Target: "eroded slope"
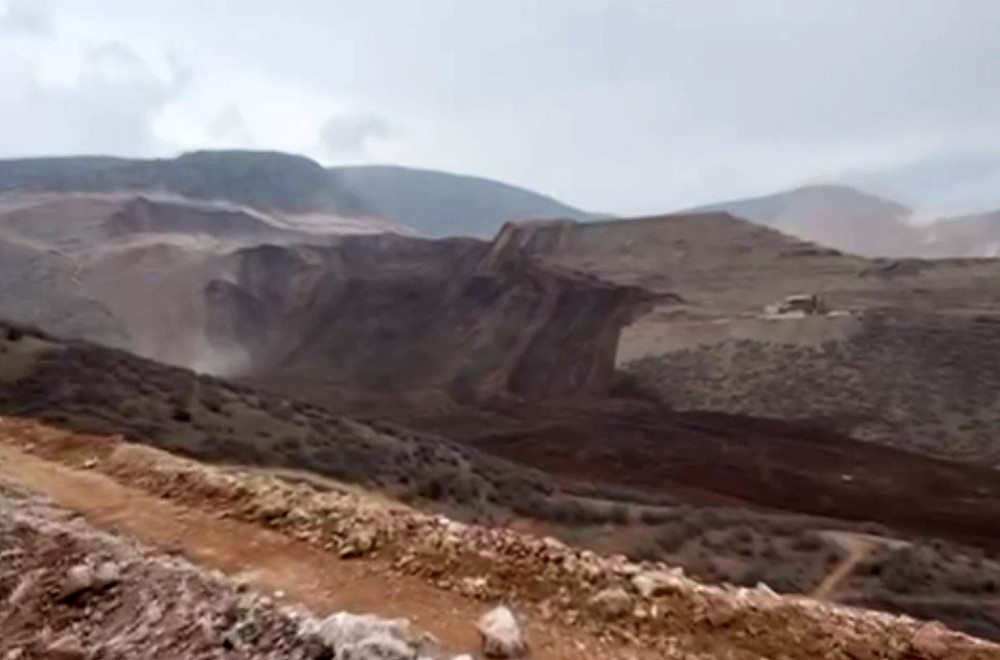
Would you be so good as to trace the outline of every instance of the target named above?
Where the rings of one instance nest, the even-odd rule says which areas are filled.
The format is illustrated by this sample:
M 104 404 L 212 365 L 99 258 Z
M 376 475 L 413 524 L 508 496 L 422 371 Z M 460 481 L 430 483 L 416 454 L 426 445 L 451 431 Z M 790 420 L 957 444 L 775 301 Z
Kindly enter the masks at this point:
M 220 350 L 247 350 L 245 379 L 329 405 L 363 407 L 369 402 L 386 408 L 408 401 L 420 406 L 509 395 L 533 397 L 605 391 L 611 383 L 619 330 L 654 297 L 639 288 L 612 284 L 580 274 L 539 265 L 516 251 L 498 259 L 491 245 L 469 240 L 425 241 L 391 236 L 344 239 L 333 247 L 253 248 L 234 254 L 233 279 L 215 281 L 209 286 L 211 339 Z

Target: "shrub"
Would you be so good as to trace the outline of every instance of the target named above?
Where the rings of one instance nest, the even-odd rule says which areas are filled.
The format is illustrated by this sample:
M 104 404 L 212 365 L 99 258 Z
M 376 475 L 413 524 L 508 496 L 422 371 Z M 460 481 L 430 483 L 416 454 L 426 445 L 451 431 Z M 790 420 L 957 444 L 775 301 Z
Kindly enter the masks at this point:
M 792 548 L 798 552 L 809 553 L 816 552 L 822 549 L 824 545 L 822 538 L 816 532 L 807 532 L 795 538 L 792 544 Z
M 663 525 L 658 529 L 655 538 L 656 542 L 662 551 L 668 553 L 673 552 L 681 547 L 685 541 L 689 538 L 683 526 L 676 524 Z
M 628 507 L 623 504 L 615 504 L 607 509 L 607 520 L 615 523 L 621 525 L 627 524 L 630 519 L 630 515 Z
M 642 523 L 648 525 L 657 525 L 669 522 L 676 518 L 676 514 L 671 510 L 643 508 L 639 514 L 639 518 Z

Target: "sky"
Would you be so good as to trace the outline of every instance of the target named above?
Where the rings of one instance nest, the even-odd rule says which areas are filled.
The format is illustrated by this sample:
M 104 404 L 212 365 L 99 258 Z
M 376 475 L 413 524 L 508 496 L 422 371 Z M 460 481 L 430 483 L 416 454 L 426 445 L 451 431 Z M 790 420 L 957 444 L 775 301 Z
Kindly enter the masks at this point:
M 954 211 L 1000 204 L 1000 2 L 991 0 L 301 0 L 0 0 L 0 157 L 94 153 L 130 156 L 168 156 L 200 148 L 272 149 L 301 153 L 326 164 L 393 163 L 485 176 L 538 190 L 582 208 L 624 214 L 658 212 L 817 182 L 849 181 L 931 211 Z

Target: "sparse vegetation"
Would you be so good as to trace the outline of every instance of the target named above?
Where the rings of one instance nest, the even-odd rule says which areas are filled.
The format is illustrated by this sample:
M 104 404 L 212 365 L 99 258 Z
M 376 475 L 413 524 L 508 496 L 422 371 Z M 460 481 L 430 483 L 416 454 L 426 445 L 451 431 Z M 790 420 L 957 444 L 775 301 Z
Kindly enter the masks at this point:
M 1000 463 L 1000 444 L 993 430 L 1000 419 L 1000 333 L 996 325 L 959 318 L 869 313 L 859 333 L 813 345 L 741 338 L 676 350 L 632 362 L 626 370 L 643 387 L 653 387 L 673 407 L 684 410 L 708 410 L 781 419 L 819 422 L 858 438 L 942 457 L 991 465 Z
M 0 414 L 32 414 L 77 431 L 123 434 L 129 441 L 146 443 L 206 460 L 307 469 L 332 478 L 384 490 L 408 502 L 472 521 L 506 523 L 514 516 L 532 519 L 558 536 L 608 552 L 622 552 L 638 559 L 661 560 L 680 566 L 702 580 L 743 585 L 763 582 L 781 592 L 808 592 L 815 587 L 844 554 L 817 531 L 835 528 L 886 534 L 885 527 L 792 515 L 755 513 L 741 508 L 699 507 L 680 504 L 675 497 L 620 486 L 564 480 L 496 458 L 436 436 L 419 434 L 388 423 L 372 423 L 334 415 L 318 407 L 263 393 L 103 349 L 72 344 L 60 349 L 36 354 L 34 368 L 17 382 L 0 385 Z M 958 612 L 955 598 L 995 594 L 1000 584 L 1000 568 L 990 559 L 961 548 L 926 544 L 919 551 L 882 556 L 860 567 L 853 578 L 861 592 L 873 594 L 874 604 L 898 611 L 912 611 L 907 597 L 940 597 Z M 952 623 L 984 630 L 989 624 L 981 617 Z

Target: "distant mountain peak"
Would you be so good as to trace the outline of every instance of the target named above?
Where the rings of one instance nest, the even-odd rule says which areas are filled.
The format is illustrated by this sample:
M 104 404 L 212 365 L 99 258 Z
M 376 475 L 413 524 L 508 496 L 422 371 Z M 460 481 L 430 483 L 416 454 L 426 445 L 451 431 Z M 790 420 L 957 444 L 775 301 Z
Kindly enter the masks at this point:
M 816 197 L 846 202 L 867 204 L 873 207 L 877 207 L 897 214 L 901 216 L 909 216 L 914 210 L 901 203 L 845 184 L 814 184 L 797 187 L 784 194 L 812 197 Z
M 845 251 L 874 256 L 906 253 L 916 248 L 917 239 L 912 228 L 904 222 L 912 214 L 912 210 L 902 204 L 841 184 L 814 184 L 764 196 L 734 200 L 695 208 L 694 212 L 725 211 L 737 216 L 819 244 Z

